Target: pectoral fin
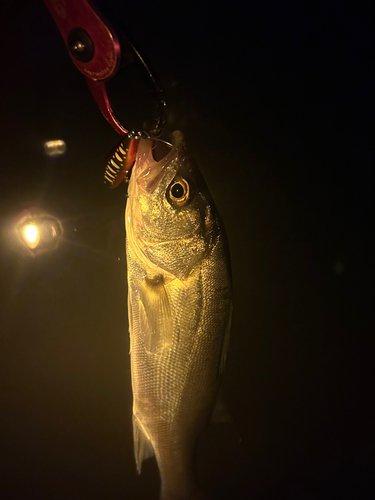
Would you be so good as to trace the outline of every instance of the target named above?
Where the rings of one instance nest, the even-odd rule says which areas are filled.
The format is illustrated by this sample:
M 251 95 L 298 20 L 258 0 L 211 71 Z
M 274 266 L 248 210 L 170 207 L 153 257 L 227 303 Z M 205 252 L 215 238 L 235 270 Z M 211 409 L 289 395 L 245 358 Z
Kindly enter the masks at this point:
M 147 351 L 151 353 L 155 353 L 162 348 L 169 347 L 172 342 L 172 332 L 171 309 L 169 299 L 162 275 L 151 280 L 147 278 L 144 280 L 140 288 L 139 316 L 140 320 L 140 326 L 144 339 L 144 344 Z

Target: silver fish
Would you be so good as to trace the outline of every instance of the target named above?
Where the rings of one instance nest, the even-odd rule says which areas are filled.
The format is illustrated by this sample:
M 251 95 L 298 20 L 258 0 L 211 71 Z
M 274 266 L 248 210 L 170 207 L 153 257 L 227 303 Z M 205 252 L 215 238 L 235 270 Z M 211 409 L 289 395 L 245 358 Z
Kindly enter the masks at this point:
M 129 184 L 126 212 L 126 241 L 128 276 L 128 301 L 133 402 L 133 421 L 135 458 L 139 474 L 144 459 L 155 454 L 161 477 L 161 499 L 175 500 L 203 498 L 196 485 L 193 468 L 195 446 L 199 434 L 212 415 L 218 395 L 220 375 L 224 367 L 229 338 L 232 307 L 232 295 L 229 256 L 224 229 L 205 183 L 194 161 L 187 152 L 182 133 L 177 131 L 172 134 L 173 146 L 163 158 L 156 162 L 153 155 L 154 142 L 150 139 L 141 139 Z

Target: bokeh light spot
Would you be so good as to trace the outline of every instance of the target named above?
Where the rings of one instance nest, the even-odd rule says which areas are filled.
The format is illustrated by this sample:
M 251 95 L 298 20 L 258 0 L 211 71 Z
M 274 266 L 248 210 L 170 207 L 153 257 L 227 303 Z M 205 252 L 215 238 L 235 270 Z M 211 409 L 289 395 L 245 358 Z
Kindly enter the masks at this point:
M 62 140 L 53 140 L 45 142 L 44 146 L 44 150 L 46 155 L 52 157 L 56 157 L 65 154 L 66 150 L 66 143 Z

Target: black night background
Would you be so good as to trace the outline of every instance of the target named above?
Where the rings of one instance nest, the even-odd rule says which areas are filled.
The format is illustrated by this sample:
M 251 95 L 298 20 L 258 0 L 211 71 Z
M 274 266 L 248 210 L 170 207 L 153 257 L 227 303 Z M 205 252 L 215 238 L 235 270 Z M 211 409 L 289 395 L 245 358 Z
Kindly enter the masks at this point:
M 370 3 L 239 1 L 210 2 L 102 1 L 96 3 L 105 16 L 128 37 L 150 65 L 164 88 L 169 108 L 168 131 L 181 128 L 204 176 L 225 224 L 230 245 L 234 288 L 234 313 L 231 344 L 222 388 L 233 422 L 209 426 L 201 437 L 197 457 L 199 483 L 210 499 L 370 500 L 375 497 L 373 427 L 374 252 L 370 246 L 374 229 L 370 211 L 374 188 L 373 136 L 370 132 L 374 85 L 373 32 L 370 27 Z M 133 454 L 124 221 L 125 185 L 110 191 L 102 184 L 106 155 L 120 138 L 102 116 L 81 74 L 73 65 L 54 21 L 41 0 L 1 2 L 1 35 L 0 122 L 1 132 L 0 239 L 0 499 L 150 500 L 159 498 L 159 477 L 155 460 L 148 460 L 137 477 Z M 9 243 L 9 223 L 31 203 L 61 219 L 65 239 L 56 251 L 33 258 L 19 253 Z M 125 81 L 113 85 L 113 97 L 125 126 L 135 113 L 131 108 L 132 95 Z M 46 156 L 42 145 L 50 139 L 64 139 L 68 153 L 54 160 Z

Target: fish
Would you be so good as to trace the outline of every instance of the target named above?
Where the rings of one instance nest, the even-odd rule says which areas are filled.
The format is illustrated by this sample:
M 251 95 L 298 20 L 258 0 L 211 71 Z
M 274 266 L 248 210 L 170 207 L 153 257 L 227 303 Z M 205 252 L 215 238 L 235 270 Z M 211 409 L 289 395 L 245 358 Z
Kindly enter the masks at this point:
M 221 405 L 219 388 L 228 350 L 232 310 L 232 285 L 228 245 L 224 227 L 202 175 L 186 146 L 182 131 L 174 131 L 171 140 L 171 147 L 152 139 L 140 139 L 129 183 L 125 215 L 131 374 L 133 398 L 133 420 L 134 452 L 137 469 L 140 474 L 143 460 L 155 454 L 160 474 L 162 500 L 196 500 L 206 498 L 196 484 L 194 465 L 197 438 Z

